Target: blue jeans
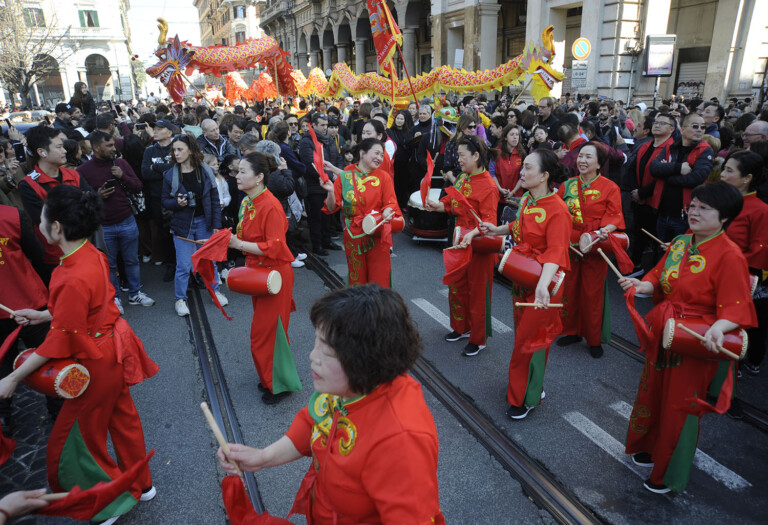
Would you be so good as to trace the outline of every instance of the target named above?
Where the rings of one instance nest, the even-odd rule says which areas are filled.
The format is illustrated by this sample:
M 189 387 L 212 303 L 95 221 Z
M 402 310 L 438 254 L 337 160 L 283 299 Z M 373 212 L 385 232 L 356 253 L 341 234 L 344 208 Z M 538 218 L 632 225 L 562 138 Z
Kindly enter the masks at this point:
M 657 219 L 656 228 L 656 234 L 662 241 L 667 242 L 671 241 L 675 237 L 679 235 L 685 234 L 689 227 L 687 220 L 679 216 L 668 216 L 659 214 Z
M 175 299 L 187 299 L 187 291 L 189 276 L 192 269 L 191 255 L 202 246 L 180 239 L 174 234 L 174 243 L 176 251 L 175 295 Z M 199 216 L 194 218 L 187 238 L 194 240 L 206 240 L 212 236 L 213 232 L 207 228 L 205 216 Z M 213 288 L 217 293 L 220 289 L 219 285 L 220 281 L 218 272 L 214 263 L 215 281 Z
M 129 290 L 129 297 L 138 293 L 141 285 L 138 252 L 139 231 L 134 217 L 131 215 L 119 223 L 108 225 L 103 225 L 103 229 L 110 271 L 110 280 L 115 289 L 117 299 L 121 297 L 121 293 L 117 276 L 117 257 L 120 252 L 124 264 L 125 276 Z

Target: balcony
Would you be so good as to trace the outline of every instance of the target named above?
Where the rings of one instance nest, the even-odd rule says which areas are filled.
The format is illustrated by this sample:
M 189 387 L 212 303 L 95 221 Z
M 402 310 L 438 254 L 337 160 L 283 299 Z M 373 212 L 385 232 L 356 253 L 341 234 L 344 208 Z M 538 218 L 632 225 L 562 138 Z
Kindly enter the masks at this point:
M 262 10 L 261 17 L 261 25 L 266 25 L 276 19 L 289 13 L 293 8 L 295 4 L 294 0 L 280 0 L 274 2 L 270 5 Z
M 115 39 L 122 40 L 126 38 L 122 30 L 118 28 L 106 27 L 77 27 L 73 26 L 69 28 L 68 35 L 71 40 L 80 41 L 110 40 Z

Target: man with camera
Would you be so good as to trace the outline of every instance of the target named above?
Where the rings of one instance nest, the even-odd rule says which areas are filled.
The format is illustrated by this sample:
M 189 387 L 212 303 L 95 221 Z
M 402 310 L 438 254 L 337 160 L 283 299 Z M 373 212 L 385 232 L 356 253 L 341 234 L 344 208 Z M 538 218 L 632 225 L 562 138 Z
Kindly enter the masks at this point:
M 115 138 L 102 131 L 94 131 L 89 138 L 95 157 L 78 167 L 78 172 L 96 190 L 103 201 L 103 217 L 102 224 L 110 269 L 110 278 L 116 293 L 115 303 L 122 314 L 121 293 L 117 276 L 117 257 L 119 252 L 123 260 L 128 291 L 128 305 L 152 306 L 156 302 L 141 291 L 140 270 L 138 255 L 138 246 L 139 232 L 126 192 L 137 192 L 142 190 L 142 183 L 125 160 L 116 157 Z

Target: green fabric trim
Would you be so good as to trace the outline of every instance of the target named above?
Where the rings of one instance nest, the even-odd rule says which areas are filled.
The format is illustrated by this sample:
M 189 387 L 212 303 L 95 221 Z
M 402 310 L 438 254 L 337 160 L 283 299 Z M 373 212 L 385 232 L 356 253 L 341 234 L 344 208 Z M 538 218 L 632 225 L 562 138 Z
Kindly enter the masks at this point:
M 532 354 L 529 364 L 529 371 L 528 382 L 524 398 L 524 405 L 530 407 L 535 407 L 539 405 L 543 388 L 543 382 L 546 363 L 546 349 L 542 349 Z
M 279 316 L 276 334 L 273 355 L 272 386 L 272 392 L 275 394 L 286 391 L 300 391 L 302 387 L 281 318 Z
M 716 373 L 709 388 L 707 396 L 716 400 L 718 399 L 724 382 L 728 374 L 730 366 L 730 361 L 722 361 L 719 365 Z M 737 367 L 734 367 L 734 374 Z
M 695 454 L 699 431 L 699 418 L 693 415 L 688 415 L 684 424 L 674 451 L 663 478 L 663 482 L 667 487 L 676 492 L 682 492 L 685 488 L 689 479 L 693 459 Z
M 603 310 L 602 317 L 601 340 L 601 344 L 609 344 L 611 341 L 611 326 L 612 318 L 610 306 L 610 297 L 607 288 L 604 283 L 603 290 Z
M 58 483 L 66 490 L 70 490 L 77 485 L 84 490 L 90 489 L 98 483 L 113 481 L 97 462 L 89 450 L 81 434 L 78 421 L 75 420 L 60 454 L 58 470 Z M 95 521 L 102 521 L 112 517 L 125 514 L 139 501 L 127 491 L 116 498 L 113 502 L 91 519 Z
M 490 283 L 488 279 L 486 280 L 485 303 L 485 337 L 487 338 L 493 336 L 492 325 L 492 306 L 490 288 Z

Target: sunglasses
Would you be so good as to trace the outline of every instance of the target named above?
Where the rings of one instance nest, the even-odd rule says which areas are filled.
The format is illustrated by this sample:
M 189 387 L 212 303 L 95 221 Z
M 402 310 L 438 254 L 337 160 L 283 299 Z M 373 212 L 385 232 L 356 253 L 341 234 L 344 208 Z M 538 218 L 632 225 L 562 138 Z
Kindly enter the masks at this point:
M 705 130 L 707 126 L 703 125 L 693 124 L 691 125 L 685 126 L 695 130 Z
M 476 125 L 471 125 L 466 128 L 468 129 L 476 129 Z

